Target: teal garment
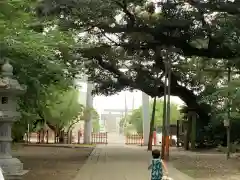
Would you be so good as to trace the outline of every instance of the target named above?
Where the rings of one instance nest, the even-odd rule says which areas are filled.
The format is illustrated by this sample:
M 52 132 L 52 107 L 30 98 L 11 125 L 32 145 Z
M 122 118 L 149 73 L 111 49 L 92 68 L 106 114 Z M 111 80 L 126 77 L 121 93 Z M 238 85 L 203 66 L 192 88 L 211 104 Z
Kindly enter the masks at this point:
M 162 163 L 160 159 L 152 159 L 152 162 L 149 168 L 150 169 L 152 169 L 151 174 L 151 180 L 161 180 L 163 175 L 162 168 Z

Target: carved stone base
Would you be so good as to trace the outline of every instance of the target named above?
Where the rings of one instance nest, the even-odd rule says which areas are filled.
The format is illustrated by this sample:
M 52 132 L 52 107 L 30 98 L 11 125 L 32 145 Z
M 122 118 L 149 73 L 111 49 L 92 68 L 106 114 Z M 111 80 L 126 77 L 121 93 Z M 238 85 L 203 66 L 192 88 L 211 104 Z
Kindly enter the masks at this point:
M 19 180 L 23 178 L 21 177 L 29 171 L 27 171 L 23 170 L 23 165 L 19 159 L 15 158 L 0 158 L 0 167 L 2 168 L 4 177 L 5 177 L 5 180 Z
M 25 174 L 29 171 L 27 170 L 23 170 L 22 172 L 17 174 L 5 175 L 5 180 L 22 180 L 24 174 Z

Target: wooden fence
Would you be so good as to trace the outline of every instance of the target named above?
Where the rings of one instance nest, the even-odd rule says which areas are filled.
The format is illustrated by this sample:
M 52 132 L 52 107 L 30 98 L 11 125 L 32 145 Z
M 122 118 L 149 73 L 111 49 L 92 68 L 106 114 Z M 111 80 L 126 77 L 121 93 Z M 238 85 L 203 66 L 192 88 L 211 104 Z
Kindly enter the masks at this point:
M 130 134 L 132 135 L 127 135 L 126 137 L 125 144 L 128 145 L 141 145 L 141 147 L 144 143 L 143 135 L 141 134 Z M 153 135 L 152 141 L 153 141 L 152 145 L 156 146 L 157 145 L 156 132 L 154 132 Z
M 57 143 L 74 144 L 84 144 L 84 137 L 83 132 L 79 131 L 78 132 L 76 136 L 75 137 L 71 131 L 68 135 L 68 133 L 61 132 L 64 133 L 60 136 L 63 137 L 63 142 L 60 141 L 60 137 L 55 134 L 54 132 L 50 131 L 42 131 L 40 132 L 33 132 L 25 135 L 24 140 L 27 143 L 40 143 L 44 144 L 53 143 Z M 108 142 L 108 137 L 107 132 L 101 133 L 103 132 L 98 132 L 96 133 L 91 133 L 91 144 L 107 144 Z
M 107 132 L 100 132 L 96 133 L 92 133 L 91 140 L 93 145 L 94 144 L 108 144 L 108 136 Z
M 143 136 L 141 135 L 135 134 L 131 134 L 133 135 L 127 135 L 126 138 L 125 144 L 128 145 L 143 145 Z
M 134 134 L 130 135 L 127 135 L 125 140 L 125 144 L 128 145 L 141 145 L 141 147 L 144 143 L 144 139 L 142 134 Z M 157 135 L 156 132 L 153 132 L 152 144 L 153 146 L 160 145 L 162 141 L 162 139 L 160 140 L 161 139 L 157 139 Z M 172 134 L 169 138 L 170 146 L 175 146 L 176 144 L 176 140 L 172 138 Z M 158 141 L 160 142 L 157 142 Z

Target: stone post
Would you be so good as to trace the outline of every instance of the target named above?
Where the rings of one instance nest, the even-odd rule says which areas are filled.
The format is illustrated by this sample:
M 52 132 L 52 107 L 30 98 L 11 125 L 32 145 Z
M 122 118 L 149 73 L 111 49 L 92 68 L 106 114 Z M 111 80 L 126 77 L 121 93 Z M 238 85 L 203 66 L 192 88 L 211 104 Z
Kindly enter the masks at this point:
M 144 145 L 148 145 L 149 138 L 150 128 L 150 120 L 149 105 L 149 96 L 143 92 L 142 93 L 142 111 L 143 127 L 143 137 Z
M 84 144 L 91 144 L 91 140 L 92 126 L 91 113 L 89 113 L 86 117 L 84 127 Z M 87 81 L 88 85 L 87 83 L 87 90 L 86 107 L 89 111 L 90 110 L 93 108 L 93 98 L 91 92 L 92 94 L 93 85 L 88 83 Z
M 20 117 L 20 113 L 16 111 L 17 105 L 17 95 L 18 95 L 24 92 L 24 88 L 21 87 L 17 80 L 16 80 L 12 78 L 13 74 L 13 67 L 8 63 L 10 62 L 5 62 L 1 69 L 3 71 L 1 72 L 2 76 L 0 80 L 0 96 L 1 100 L 0 105 L 0 167 L 2 168 L 6 180 L 12 180 L 21 179 L 23 174 L 24 175 L 27 171 L 23 171 L 23 165 L 20 161 L 19 159 L 15 158 L 12 157 L 11 152 L 11 147 L 12 139 L 11 137 L 12 123 Z

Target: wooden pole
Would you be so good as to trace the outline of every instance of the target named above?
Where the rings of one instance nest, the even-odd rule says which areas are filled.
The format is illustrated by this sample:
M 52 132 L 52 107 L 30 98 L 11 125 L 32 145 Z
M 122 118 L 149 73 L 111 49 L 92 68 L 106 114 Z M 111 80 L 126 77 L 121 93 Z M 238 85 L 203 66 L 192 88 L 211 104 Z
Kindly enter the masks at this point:
M 177 140 L 176 144 L 178 148 L 180 145 L 179 144 L 180 132 L 179 133 L 180 127 L 180 120 L 177 120 Z
M 152 113 L 150 125 L 149 137 L 148 144 L 148 149 L 149 151 L 152 150 L 152 144 L 153 134 L 154 122 L 155 116 L 156 102 L 156 97 L 154 97 L 154 99 Z
M 197 126 L 196 121 L 197 121 L 196 117 L 197 119 L 196 112 L 194 111 L 190 111 L 189 114 L 189 120 L 188 120 L 191 125 L 191 150 L 195 150 L 196 146 L 195 147 L 196 141 L 196 124 Z
M 169 160 L 169 156 L 170 140 L 170 118 L 171 118 L 170 116 L 171 112 L 170 114 L 171 108 L 170 110 L 171 106 L 170 98 L 171 96 L 171 61 L 168 57 L 167 62 L 168 60 L 167 65 L 167 75 L 168 79 L 167 94 L 167 106 L 166 111 L 167 109 L 166 114 L 166 140 L 165 144 L 166 148 L 166 152 L 165 157 L 166 155 L 166 160 Z
M 167 66 L 165 63 L 165 73 L 164 77 L 165 75 L 164 79 L 165 77 L 164 82 L 164 94 L 163 109 L 162 128 L 162 141 L 161 156 L 162 159 L 165 159 L 165 142 L 166 138 L 165 140 L 166 134 L 166 102 L 167 86 Z
M 230 113 L 230 92 L 228 89 L 227 105 L 227 120 L 228 122 L 226 127 L 227 133 L 227 159 L 231 158 L 230 157 L 231 145 L 231 139 L 230 135 L 231 129 L 231 125 L 230 118 L 231 120 Z M 230 83 L 231 79 L 231 69 L 232 68 L 228 67 L 228 83 Z

